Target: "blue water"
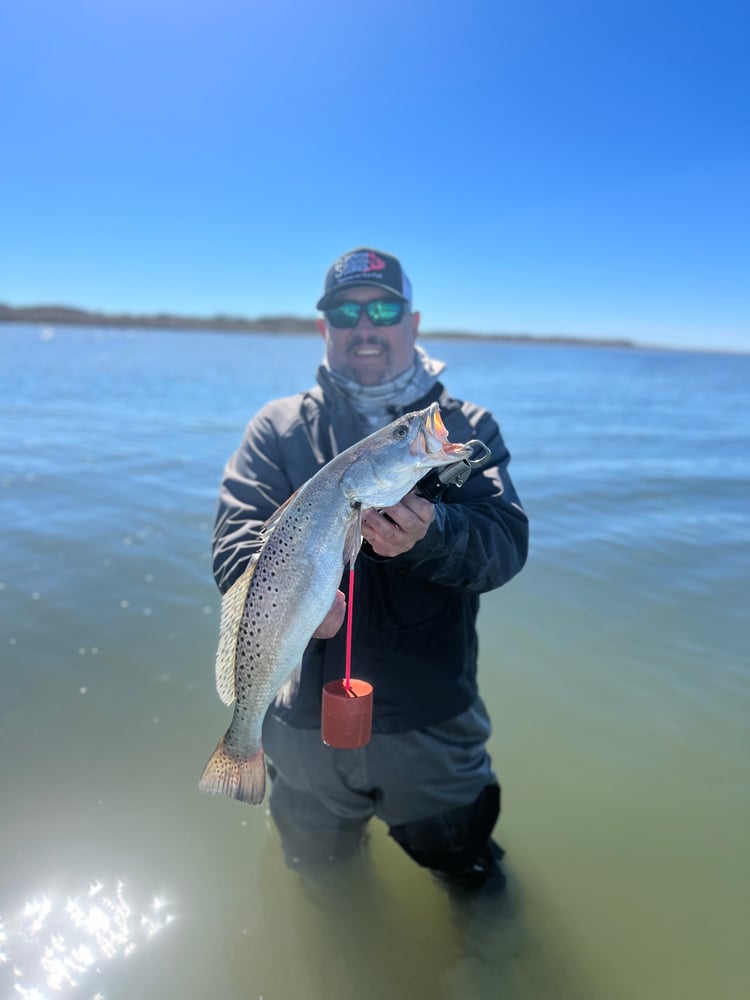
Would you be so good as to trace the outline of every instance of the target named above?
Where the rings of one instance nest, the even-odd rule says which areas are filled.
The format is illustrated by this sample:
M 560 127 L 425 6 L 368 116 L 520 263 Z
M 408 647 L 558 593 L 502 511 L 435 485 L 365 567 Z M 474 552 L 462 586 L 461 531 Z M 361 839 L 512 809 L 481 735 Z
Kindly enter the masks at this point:
M 0 996 L 350 999 L 370 996 L 481 999 L 491 996 L 676 1000 L 745 997 L 746 912 L 750 897 L 750 688 L 748 590 L 750 555 L 750 356 L 424 340 L 427 350 L 446 361 L 450 391 L 489 406 L 499 418 L 513 457 L 511 471 L 533 525 L 530 562 L 520 577 L 484 600 L 480 621 L 480 683 L 495 724 L 490 748 L 505 791 L 498 837 L 507 849 L 511 891 L 500 915 L 473 906 L 458 912 L 426 875 L 410 863 L 375 825 L 368 864 L 321 889 L 287 873 L 266 811 L 198 794 L 197 777 L 228 720 L 212 679 L 220 604 L 210 576 L 209 539 L 220 473 L 248 418 L 263 401 L 310 385 L 322 352 L 319 338 L 0 326 L 0 514 L 4 531 L 0 569 L 0 796 Z

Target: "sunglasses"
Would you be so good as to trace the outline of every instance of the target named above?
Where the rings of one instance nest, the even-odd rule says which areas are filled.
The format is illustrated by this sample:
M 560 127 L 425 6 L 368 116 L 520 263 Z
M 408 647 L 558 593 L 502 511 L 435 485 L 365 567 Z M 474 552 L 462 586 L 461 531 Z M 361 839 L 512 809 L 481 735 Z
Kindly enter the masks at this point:
M 390 300 L 377 300 L 364 303 L 349 301 L 342 302 L 323 313 L 330 325 L 336 328 L 354 328 L 360 320 L 363 310 L 365 310 L 372 324 L 377 327 L 392 326 L 400 322 L 405 312 L 405 303 Z

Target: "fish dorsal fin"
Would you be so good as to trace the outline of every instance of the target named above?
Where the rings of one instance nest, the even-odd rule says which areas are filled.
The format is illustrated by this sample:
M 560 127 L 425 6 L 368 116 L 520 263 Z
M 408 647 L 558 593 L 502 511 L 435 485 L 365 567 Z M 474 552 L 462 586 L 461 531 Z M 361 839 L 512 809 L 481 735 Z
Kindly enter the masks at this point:
M 235 670 L 237 639 L 250 584 L 257 562 L 257 556 L 254 556 L 247 568 L 226 593 L 222 599 L 219 641 L 216 658 L 216 683 L 217 691 L 222 702 L 230 706 L 236 698 L 235 681 Z

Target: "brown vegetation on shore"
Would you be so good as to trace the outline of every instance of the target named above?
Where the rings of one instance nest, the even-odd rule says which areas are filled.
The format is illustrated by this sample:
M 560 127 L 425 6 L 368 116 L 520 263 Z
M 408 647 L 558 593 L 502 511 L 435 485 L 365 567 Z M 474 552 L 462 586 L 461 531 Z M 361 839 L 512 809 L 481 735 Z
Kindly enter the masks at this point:
M 182 316 L 167 313 L 149 314 L 110 314 L 57 305 L 14 307 L 0 303 L 0 322 L 53 325 L 70 325 L 184 331 L 189 330 L 247 333 L 270 333 L 317 334 L 316 318 L 281 315 L 252 319 L 222 315 L 207 317 Z M 420 336 L 451 339 L 469 339 L 537 344 L 567 344 L 571 345 L 633 347 L 633 342 L 626 340 L 593 340 L 563 335 L 538 335 L 527 333 L 496 333 L 484 334 L 465 331 L 422 331 Z

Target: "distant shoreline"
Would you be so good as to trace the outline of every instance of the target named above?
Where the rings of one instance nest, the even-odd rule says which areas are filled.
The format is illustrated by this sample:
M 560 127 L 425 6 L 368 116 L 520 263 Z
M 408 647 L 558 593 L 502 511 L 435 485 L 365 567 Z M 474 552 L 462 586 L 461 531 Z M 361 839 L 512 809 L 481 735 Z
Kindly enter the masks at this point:
M 57 305 L 13 307 L 0 303 L 0 323 L 93 326 L 140 329 L 245 333 L 265 333 L 318 334 L 315 318 L 282 315 L 262 317 L 254 319 L 221 315 L 210 317 L 183 316 L 165 313 L 151 314 L 110 314 Z M 540 335 L 521 332 L 491 333 L 486 334 L 468 331 L 420 331 L 420 337 L 548 345 L 595 346 L 625 348 L 635 348 L 640 346 L 629 340 L 619 339 L 591 339 L 562 335 Z
M 13 323 L 52 327 L 57 326 L 90 326 L 127 329 L 184 332 L 211 332 L 245 334 L 281 333 L 296 335 L 318 335 L 316 318 L 290 315 L 263 316 L 254 319 L 224 315 L 208 317 L 179 315 L 168 313 L 146 314 L 113 314 L 57 305 L 15 307 L 0 303 L 0 323 Z M 628 350 L 731 355 L 748 355 L 750 351 L 740 348 L 687 347 L 641 343 L 627 339 L 590 338 L 560 334 L 537 334 L 525 332 L 503 332 L 483 333 L 459 330 L 420 330 L 420 338 L 429 339 L 457 340 L 535 346 L 560 346 L 629 349 Z

